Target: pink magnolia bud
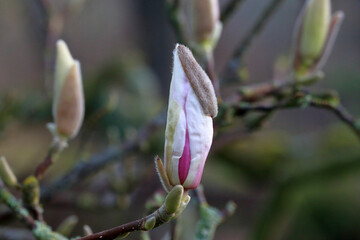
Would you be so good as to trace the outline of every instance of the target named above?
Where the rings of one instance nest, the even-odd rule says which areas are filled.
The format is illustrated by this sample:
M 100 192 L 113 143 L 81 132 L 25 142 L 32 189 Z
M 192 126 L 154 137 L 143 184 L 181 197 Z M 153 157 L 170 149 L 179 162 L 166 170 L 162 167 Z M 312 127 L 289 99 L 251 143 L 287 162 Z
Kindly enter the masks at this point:
M 57 53 L 55 75 L 53 110 L 53 113 L 55 124 L 50 125 L 52 131 L 55 136 L 66 140 L 75 137 L 81 127 L 84 115 L 84 99 L 80 63 L 73 59 L 65 42 L 60 39 L 57 43 Z
M 165 167 L 167 178 L 172 186 L 179 185 L 183 185 L 185 189 L 194 189 L 199 185 L 206 159 L 212 143 L 213 133 L 213 123 L 212 118 L 217 115 L 217 101 L 212 83 L 209 78 L 193 57 L 192 53 L 187 47 L 177 44 L 174 53 L 174 61 L 173 72 L 170 89 L 169 103 L 165 139 Z

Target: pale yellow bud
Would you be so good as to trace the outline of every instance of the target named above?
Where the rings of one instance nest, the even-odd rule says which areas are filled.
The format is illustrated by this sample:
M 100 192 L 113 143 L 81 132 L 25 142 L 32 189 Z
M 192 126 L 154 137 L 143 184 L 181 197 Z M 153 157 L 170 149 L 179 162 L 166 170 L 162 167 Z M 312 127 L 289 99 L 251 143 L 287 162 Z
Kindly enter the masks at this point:
M 13 187 L 18 185 L 18 182 L 16 177 L 9 165 L 5 157 L 0 157 L 0 176 L 5 185 L 9 187 Z
M 331 5 L 330 0 L 309 0 L 306 7 L 302 29 L 301 35 L 300 48 L 300 52 L 304 60 L 311 63 L 322 53 L 328 34 L 331 17 Z
M 84 115 L 84 99 L 80 63 L 72 58 L 67 46 L 64 41 L 60 40 L 57 43 L 57 54 L 55 76 L 55 88 L 53 108 L 53 112 L 55 124 L 53 127 L 54 134 L 61 138 L 69 139 L 75 137 L 81 126 Z
M 331 16 L 331 4 L 330 0 L 307 0 L 303 9 L 298 19 L 296 28 L 295 29 L 294 60 L 293 64 L 296 78 L 299 80 L 307 78 L 317 74 L 317 72 L 321 70 L 330 54 L 344 16 L 343 12 L 337 12 Z

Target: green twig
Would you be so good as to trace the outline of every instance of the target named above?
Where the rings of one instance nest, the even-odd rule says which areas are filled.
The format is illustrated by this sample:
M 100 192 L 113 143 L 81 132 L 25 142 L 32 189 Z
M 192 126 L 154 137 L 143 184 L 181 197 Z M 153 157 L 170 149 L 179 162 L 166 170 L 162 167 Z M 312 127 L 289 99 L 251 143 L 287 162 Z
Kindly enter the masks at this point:
M 251 111 L 251 112 L 256 111 L 270 113 L 276 110 L 292 108 L 298 108 L 311 107 L 325 109 L 330 111 L 333 113 L 351 129 L 357 136 L 360 140 L 360 126 L 358 121 L 348 112 L 344 106 L 339 103 L 334 103 L 334 101 L 337 102 L 337 99 L 326 99 L 322 96 L 320 96 L 301 90 L 297 92 L 292 96 L 283 102 L 278 102 L 274 104 L 267 104 L 269 105 L 260 104 L 242 103 L 235 106 L 234 105 L 235 115 L 241 116 Z
M 0 198 L 1 202 L 2 202 L 10 208 L 13 213 L 31 229 L 35 228 L 36 224 L 34 219 L 33 219 L 29 213 L 13 195 L 3 186 L 0 186 Z

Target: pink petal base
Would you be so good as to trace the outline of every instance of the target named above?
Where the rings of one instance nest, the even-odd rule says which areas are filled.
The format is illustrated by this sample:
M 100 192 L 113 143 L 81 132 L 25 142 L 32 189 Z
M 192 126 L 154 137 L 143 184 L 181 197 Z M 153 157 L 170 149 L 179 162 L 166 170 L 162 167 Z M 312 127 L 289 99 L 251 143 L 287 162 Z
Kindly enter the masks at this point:
M 185 181 L 188 175 L 190 167 L 191 161 L 191 156 L 190 145 L 188 129 L 186 129 L 185 144 L 181 158 L 179 159 L 178 172 L 180 182 L 182 185 Z

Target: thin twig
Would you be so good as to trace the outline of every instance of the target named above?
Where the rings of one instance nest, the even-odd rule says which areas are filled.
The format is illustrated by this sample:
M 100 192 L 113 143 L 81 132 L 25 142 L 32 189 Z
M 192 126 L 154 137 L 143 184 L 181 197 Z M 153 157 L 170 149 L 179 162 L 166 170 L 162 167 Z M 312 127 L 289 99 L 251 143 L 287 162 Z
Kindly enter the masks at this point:
M 165 200 L 161 206 L 157 210 L 145 217 L 104 231 L 86 236 L 78 239 L 79 240 L 94 240 L 98 239 L 105 240 L 112 240 L 116 238 L 121 237 L 127 236 L 130 232 L 137 231 L 148 231 L 160 226 L 164 224 L 177 217 L 186 207 L 189 202 L 190 198 L 184 190 L 182 186 L 178 185 L 173 188 L 168 194 Z
M 235 51 L 227 67 L 226 66 L 226 71 L 230 70 L 237 69 L 238 66 L 241 61 L 244 54 L 249 47 L 254 38 L 258 35 L 265 26 L 268 21 L 276 10 L 284 0 L 272 0 L 257 20 L 254 25 L 248 32 L 238 46 L 239 46 Z
M 54 149 L 53 145 L 49 150 L 44 160 L 38 166 L 35 171 L 35 176 L 38 180 L 42 179 L 43 176 L 47 170 L 54 162 L 55 147 Z
M 72 185 L 101 170 L 103 167 L 120 159 L 127 153 L 136 150 L 143 142 L 147 140 L 152 133 L 165 123 L 165 113 L 162 113 L 155 119 L 141 129 L 138 134 L 137 138 L 132 141 L 126 142 L 124 144 L 121 148 L 117 147 L 109 147 L 101 152 L 93 156 L 87 161 L 81 161 L 72 168 L 69 172 L 64 175 L 54 183 L 49 186 L 42 191 L 42 198 L 47 199 L 51 198 L 54 194 L 65 188 Z
M 31 229 L 35 228 L 36 226 L 35 220 L 33 219 L 29 213 L 13 195 L 4 187 L 2 183 L 0 185 L 0 201 L 7 205 L 16 216 L 22 221 Z
M 234 13 L 236 9 L 237 9 L 241 6 L 244 1 L 245 0 L 231 0 L 224 8 L 222 12 L 221 13 L 221 22 L 226 23 L 229 19 Z
M 233 106 L 235 111 L 235 115 L 242 116 L 247 113 L 251 111 L 272 112 L 279 109 L 296 108 L 302 108 L 307 106 L 324 109 L 328 110 L 335 114 L 339 119 L 349 126 L 356 135 L 360 140 L 360 127 L 356 120 L 346 109 L 343 105 L 339 104 L 334 105 L 328 102 L 317 97 L 317 96 L 305 91 L 298 91 L 294 97 L 289 99 L 285 102 L 272 104 L 248 104 L 244 103 Z M 305 100 L 303 102 L 298 100 Z

